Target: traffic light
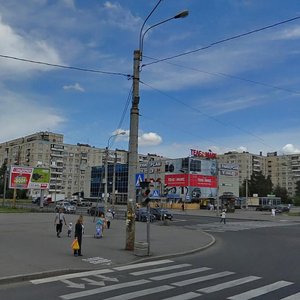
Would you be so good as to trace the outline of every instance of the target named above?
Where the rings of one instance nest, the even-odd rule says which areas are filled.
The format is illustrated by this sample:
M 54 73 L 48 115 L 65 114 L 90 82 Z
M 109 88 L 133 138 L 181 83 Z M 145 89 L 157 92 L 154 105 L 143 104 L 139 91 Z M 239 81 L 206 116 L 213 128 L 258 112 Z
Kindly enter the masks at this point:
M 144 182 L 140 182 L 140 185 L 142 189 L 141 190 L 141 194 L 140 192 L 141 198 L 140 196 L 141 201 L 141 205 L 143 206 L 147 206 L 147 205 L 150 201 L 149 195 L 150 195 L 149 182 L 145 181 Z

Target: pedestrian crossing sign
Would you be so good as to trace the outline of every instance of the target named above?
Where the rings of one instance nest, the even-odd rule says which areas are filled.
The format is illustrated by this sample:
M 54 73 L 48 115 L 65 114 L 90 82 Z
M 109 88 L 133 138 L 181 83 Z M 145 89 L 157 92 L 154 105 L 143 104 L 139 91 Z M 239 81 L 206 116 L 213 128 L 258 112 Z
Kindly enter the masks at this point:
M 140 183 L 143 182 L 144 182 L 144 173 L 137 173 L 135 177 L 135 185 L 136 187 L 140 187 Z
M 160 197 L 160 195 L 159 190 L 153 190 L 152 195 L 152 197 Z

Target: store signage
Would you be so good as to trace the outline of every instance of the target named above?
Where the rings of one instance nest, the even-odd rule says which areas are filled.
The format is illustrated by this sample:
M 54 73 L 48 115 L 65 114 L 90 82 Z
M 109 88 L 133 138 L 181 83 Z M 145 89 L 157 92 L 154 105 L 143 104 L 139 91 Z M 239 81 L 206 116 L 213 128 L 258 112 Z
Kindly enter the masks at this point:
M 198 157 L 202 157 L 211 159 L 215 159 L 217 158 L 217 154 L 212 152 L 206 152 L 199 150 L 191 149 L 191 156 Z
M 172 174 L 168 175 L 165 175 L 165 183 L 169 186 L 173 186 L 182 187 L 187 186 L 200 187 L 213 188 L 217 188 L 217 177 L 213 176 L 204 175 L 192 174 Z

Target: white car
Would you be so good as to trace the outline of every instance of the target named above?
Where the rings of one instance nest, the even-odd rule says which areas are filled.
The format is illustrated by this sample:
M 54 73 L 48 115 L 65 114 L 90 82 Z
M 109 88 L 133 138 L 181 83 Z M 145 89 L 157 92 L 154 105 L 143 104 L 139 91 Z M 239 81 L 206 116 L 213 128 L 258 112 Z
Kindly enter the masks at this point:
M 56 205 L 55 210 L 57 212 L 60 210 L 58 209 L 63 209 L 64 214 L 65 213 L 67 213 L 71 214 L 71 213 L 75 214 L 76 212 L 76 206 L 72 205 L 68 202 L 66 201 L 64 201 Z

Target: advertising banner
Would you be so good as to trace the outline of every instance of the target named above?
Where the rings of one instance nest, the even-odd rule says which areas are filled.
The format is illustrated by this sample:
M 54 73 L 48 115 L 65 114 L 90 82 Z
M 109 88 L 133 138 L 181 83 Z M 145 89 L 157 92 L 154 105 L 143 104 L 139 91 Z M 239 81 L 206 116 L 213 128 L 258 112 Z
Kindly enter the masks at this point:
M 10 171 L 10 173 L 9 188 L 22 189 L 48 189 L 49 187 L 50 175 L 50 169 L 44 168 L 23 167 L 21 166 L 11 166 Z
M 178 199 L 192 200 L 204 198 L 211 198 L 216 197 L 218 185 L 217 172 L 217 164 L 215 159 L 211 159 L 196 157 L 187 157 L 178 159 L 168 160 L 166 164 L 165 183 L 168 188 L 167 198 Z

